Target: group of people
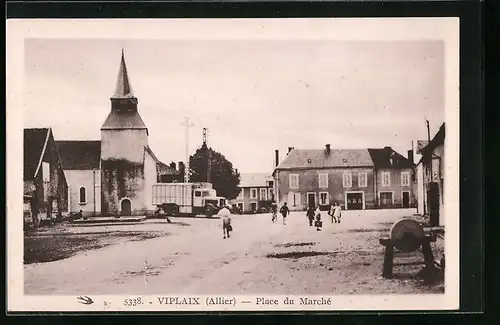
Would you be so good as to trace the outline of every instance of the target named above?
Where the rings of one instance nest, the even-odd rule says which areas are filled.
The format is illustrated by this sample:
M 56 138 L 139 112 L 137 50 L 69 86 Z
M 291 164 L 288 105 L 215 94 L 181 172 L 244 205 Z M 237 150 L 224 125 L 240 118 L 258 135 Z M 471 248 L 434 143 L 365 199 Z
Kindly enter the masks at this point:
M 220 210 L 217 215 L 221 217 L 222 221 L 223 234 L 223 238 L 225 239 L 230 237 L 230 234 L 233 230 L 231 223 L 231 206 L 227 205 Z M 309 226 L 312 227 L 313 225 L 316 227 L 317 231 L 321 231 L 322 225 L 323 223 L 321 219 L 321 211 L 319 206 L 310 206 L 307 210 L 306 215 L 309 221 Z M 341 221 L 342 210 L 340 205 L 335 202 L 330 207 L 327 213 L 331 218 L 331 223 L 340 223 Z M 287 205 L 287 202 L 284 202 L 283 206 L 279 210 L 279 212 L 282 216 L 283 224 L 286 225 L 286 221 L 291 212 Z M 273 202 L 270 208 L 272 215 L 272 221 L 273 223 L 277 222 L 278 216 L 278 208 L 277 204 Z

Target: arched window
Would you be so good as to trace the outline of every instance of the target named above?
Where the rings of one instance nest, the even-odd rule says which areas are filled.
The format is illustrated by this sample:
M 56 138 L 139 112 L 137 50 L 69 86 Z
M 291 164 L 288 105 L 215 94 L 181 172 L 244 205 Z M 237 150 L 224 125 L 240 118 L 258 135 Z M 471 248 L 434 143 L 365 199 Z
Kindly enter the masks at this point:
M 86 199 L 86 188 L 82 186 L 81 188 L 80 186 L 79 193 L 79 203 L 81 204 L 85 204 L 87 202 Z

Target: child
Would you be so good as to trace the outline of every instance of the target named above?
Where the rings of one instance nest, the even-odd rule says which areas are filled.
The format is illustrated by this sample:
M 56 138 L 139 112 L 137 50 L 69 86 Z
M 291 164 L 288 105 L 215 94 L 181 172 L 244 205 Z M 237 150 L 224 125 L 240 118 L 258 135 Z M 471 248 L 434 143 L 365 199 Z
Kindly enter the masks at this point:
M 328 214 L 331 216 L 331 223 L 337 223 L 337 219 L 334 215 L 335 209 L 336 208 L 336 204 L 334 203 L 331 204 Z
M 283 220 L 283 224 L 286 225 L 286 218 L 290 213 L 290 211 L 288 207 L 287 206 L 287 202 L 284 202 L 284 205 L 281 207 L 280 212 L 282 214 Z
M 321 231 L 322 224 L 321 217 L 321 212 L 319 207 L 318 205 L 315 212 L 316 220 L 315 225 L 317 229 L 317 231 Z
M 340 223 L 341 217 L 341 207 L 337 202 L 335 208 L 334 213 L 334 217 L 336 220 L 336 222 Z

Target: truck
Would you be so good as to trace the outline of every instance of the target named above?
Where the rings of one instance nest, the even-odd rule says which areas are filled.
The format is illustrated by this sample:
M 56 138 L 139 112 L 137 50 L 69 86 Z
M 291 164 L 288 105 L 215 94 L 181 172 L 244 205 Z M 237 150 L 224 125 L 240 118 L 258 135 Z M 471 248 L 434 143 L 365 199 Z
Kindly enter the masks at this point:
M 158 183 L 153 185 L 152 192 L 153 205 L 164 212 L 168 216 L 183 216 L 204 215 L 208 218 L 210 218 L 226 205 L 227 200 L 223 197 L 217 196 L 216 190 L 213 188 L 211 183 Z

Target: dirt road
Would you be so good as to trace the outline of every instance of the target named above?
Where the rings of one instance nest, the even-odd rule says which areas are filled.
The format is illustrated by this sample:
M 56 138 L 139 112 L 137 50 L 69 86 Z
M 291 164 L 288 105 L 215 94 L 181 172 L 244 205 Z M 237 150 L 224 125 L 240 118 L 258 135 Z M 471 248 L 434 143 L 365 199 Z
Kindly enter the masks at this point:
M 322 231 L 309 227 L 304 213 L 294 213 L 288 219 L 287 225 L 283 225 L 280 220 L 273 225 L 269 214 L 234 216 L 233 221 L 234 231 L 230 239 L 223 239 L 220 220 L 200 219 L 181 219 L 190 226 L 179 227 L 167 224 L 145 224 L 125 226 L 136 231 L 140 229 L 160 229 L 171 234 L 167 236 L 141 241 L 126 242 L 79 254 L 67 259 L 46 263 L 25 265 L 25 294 L 158 294 L 162 293 L 183 294 L 244 294 L 269 293 L 280 294 L 365 293 L 400 293 L 441 292 L 443 288 L 421 286 L 414 276 L 419 268 L 405 267 L 394 280 L 386 280 L 381 278 L 383 248 L 378 244 L 378 238 L 389 229 L 390 225 L 401 216 L 413 214 L 413 210 L 399 211 L 379 211 L 345 212 L 341 224 L 331 224 L 326 219 Z M 415 253 L 417 259 L 422 257 Z

